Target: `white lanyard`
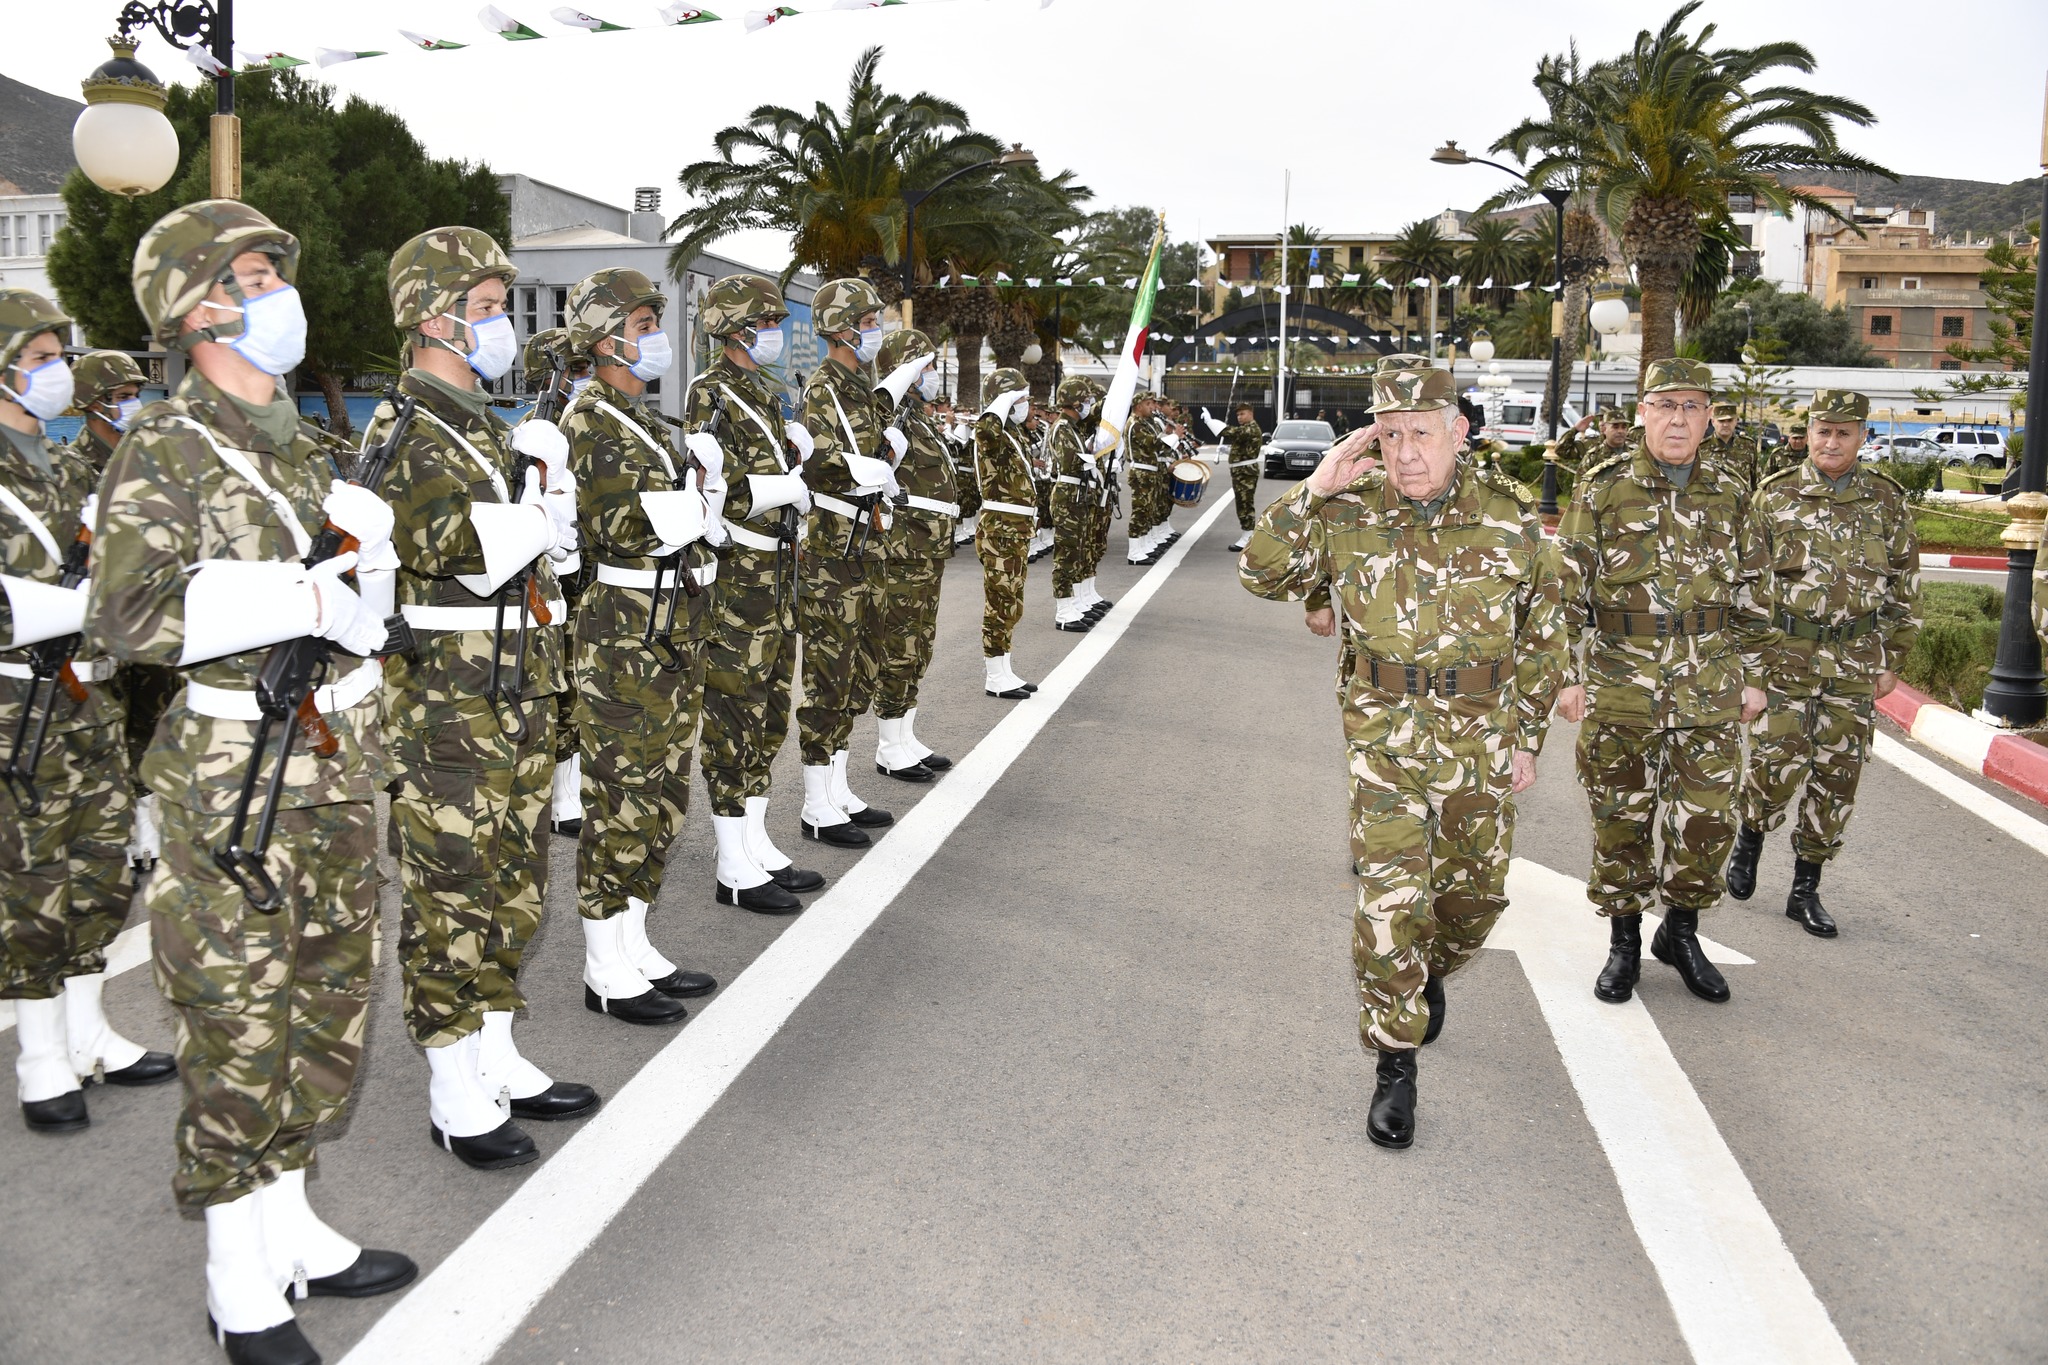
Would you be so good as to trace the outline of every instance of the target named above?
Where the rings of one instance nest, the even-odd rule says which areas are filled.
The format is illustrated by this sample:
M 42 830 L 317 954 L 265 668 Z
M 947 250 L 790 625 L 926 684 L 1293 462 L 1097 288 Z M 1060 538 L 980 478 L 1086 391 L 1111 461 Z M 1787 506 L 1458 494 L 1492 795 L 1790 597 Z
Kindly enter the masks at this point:
M 1004 423 L 1000 429 L 1001 433 L 1011 446 L 1014 453 L 1026 461 L 1028 467 L 1028 458 L 1022 445 L 1010 433 L 1008 424 Z M 986 498 L 985 478 L 981 460 L 977 457 L 975 464 L 978 491 Z
M 431 412 L 416 407 L 416 413 L 425 417 L 443 430 L 479 467 L 487 477 L 502 503 L 511 501 L 504 479 L 495 466 L 481 455 L 479 451 L 454 428 Z
M 205 426 L 188 417 L 177 415 L 173 419 L 196 430 L 222 461 L 254 486 L 279 514 L 279 520 L 292 538 L 300 558 L 309 555 L 313 542 L 289 501 L 264 480 L 246 453 L 221 444 Z
M 784 438 L 779 437 L 766 420 L 750 405 L 741 398 L 728 386 L 722 383 L 718 386 L 721 392 L 741 409 L 764 433 L 780 472 L 788 473 L 788 465 L 783 453 Z
M 835 391 L 828 387 L 827 391 L 833 402 L 839 417 L 841 425 L 848 439 L 848 454 L 862 454 L 858 439 L 853 430 L 848 417 L 840 403 Z
M 62 555 L 52 534 L 45 523 L 15 494 L 4 485 L 0 485 L 0 503 L 6 506 L 25 522 L 30 531 L 46 550 L 53 564 L 61 563 Z
M 638 423 L 603 398 L 592 400 L 595 406 L 621 423 L 627 428 L 660 459 L 673 485 L 681 486 L 682 482 L 666 449 L 654 440 Z

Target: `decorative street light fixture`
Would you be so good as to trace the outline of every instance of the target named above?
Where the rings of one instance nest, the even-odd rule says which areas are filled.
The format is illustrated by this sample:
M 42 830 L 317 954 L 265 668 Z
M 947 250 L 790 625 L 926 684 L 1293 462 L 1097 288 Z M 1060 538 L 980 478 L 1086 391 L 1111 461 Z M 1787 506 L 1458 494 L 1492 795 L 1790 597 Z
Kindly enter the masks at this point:
M 212 195 L 217 198 L 241 197 L 240 125 L 234 111 L 234 59 L 232 43 L 232 0 L 129 0 L 118 16 L 119 36 L 108 40 L 116 55 L 82 84 L 87 105 L 73 128 L 74 155 L 90 180 L 111 193 L 134 197 L 160 188 L 176 170 L 177 135 L 163 114 L 167 92 L 154 75 L 134 60 L 138 31 L 149 25 L 180 50 L 208 50 L 222 73 L 215 76 L 216 112 L 212 119 Z
M 970 173 L 986 170 L 998 170 L 1039 164 L 1036 155 L 1018 143 L 1012 143 L 1009 150 L 994 158 L 959 168 L 927 188 L 902 190 L 900 196 L 906 208 L 906 233 L 899 271 L 903 292 L 902 311 L 904 326 L 913 326 L 912 294 L 915 286 L 915 219 L 918 206 L 948 184 Z
M 1612 285 L 1603 285 L 1594 290 L 1587 311 L 1587 320 L 1591 328 L 1605 338 L 1618 333 L 1628 324 L 1629 310 L 1620 288 Z M 1593 358 L 1588 360 L 1585 373 L 1585 384 L 1582 394 L 1582 416 L 1591 412 L 1590 383 L 1593 366 L 1606 346 L 1602 343 L 1595 347 Z

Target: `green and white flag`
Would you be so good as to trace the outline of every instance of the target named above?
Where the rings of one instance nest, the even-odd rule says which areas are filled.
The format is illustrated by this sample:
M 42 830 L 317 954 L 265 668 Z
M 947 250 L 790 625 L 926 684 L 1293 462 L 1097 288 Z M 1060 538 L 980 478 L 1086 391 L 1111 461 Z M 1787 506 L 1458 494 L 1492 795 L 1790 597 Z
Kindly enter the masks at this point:
M 436 38 L 400 29 L 401 36 L 414 46 L 424 51 L 460 50 L 468 45 L 449 40 Z
M 246 49 L 236 48 L 237 53 L 246 69 L 264 69 L 284 70 L 308 64 L 306 61 L 281 52 L 253 52 Z
M 566 26 L 585 30 L 593 33 L 627 31 L 626 27 L 614 24 L 579 10 L 567 7 L 558 7 L 551 10 L 551 16 L 556 22 Z
M 384 50 L 343 50 L 327 48 L 318 48 L 313 61 L 323 70 L 338 64 L 388 55 Z
M 766 10 L 750 11 L 745 14 L 744 23 L 748 32 L 757 32 L 786 18 L 798 15 L 800 11 L 785 5 Z
M 543 35 L 509 16 L 495 6 L 485 5 L 478 15 L 478 21 L 485 29 L 511 41 L 521 41 L 542 39 Z
M 1125 340 L 1101 413 L 1099 430 L 1093 447 L 1096 454 L 1105 453 L 1120 444 L 1133 402 L 1150 330 L 1150 321 L 1155 297 L 1158 292 L 1165 223 L 1162 217 L 1152 242 L 1145 272 L 1139 281 Z
M 696 24 L 720 21 L 721 17 L 709 11 L 679 3 L 662 6 L 658 12 L 664 23 L 673 26 Z

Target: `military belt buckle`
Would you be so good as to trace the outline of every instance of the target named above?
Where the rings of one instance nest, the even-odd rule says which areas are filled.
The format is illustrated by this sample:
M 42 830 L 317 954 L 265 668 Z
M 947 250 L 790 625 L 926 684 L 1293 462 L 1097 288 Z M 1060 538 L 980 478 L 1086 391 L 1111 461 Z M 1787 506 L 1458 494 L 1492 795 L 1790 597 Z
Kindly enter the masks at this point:
M 1410 695 L 1429 690 L 1429 675 L 1426 670 L 1421 670 L 1416 665 L 1403 665 L 1405 691 Z

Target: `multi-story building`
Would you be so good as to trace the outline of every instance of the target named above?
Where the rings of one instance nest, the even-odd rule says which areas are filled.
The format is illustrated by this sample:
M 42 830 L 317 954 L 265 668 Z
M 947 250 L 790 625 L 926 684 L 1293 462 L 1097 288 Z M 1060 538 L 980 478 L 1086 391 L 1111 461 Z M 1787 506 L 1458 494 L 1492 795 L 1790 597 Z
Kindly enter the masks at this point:
M 1990 311 L 1979 277 L 1988 265 L 1984 244 L 1956 245 L 1917 239 L 1888 229 L 1881 240 L 1862 244 L 1838 243 L 1827 254 L 1822 299 L 1828 307 L 1845 306 L 1861 339 L 1888 364 L 1898 368 L 1961 370 L 1965 363 L 1947 352 L 1951 345 L 1981 347 L 1988 344 Z
M 45 268 L 52 241 L 67 219 L 61 195 L 54 193 L 0 193 L 0 287 L 23 288 L 54 299 L 55 295 Z

